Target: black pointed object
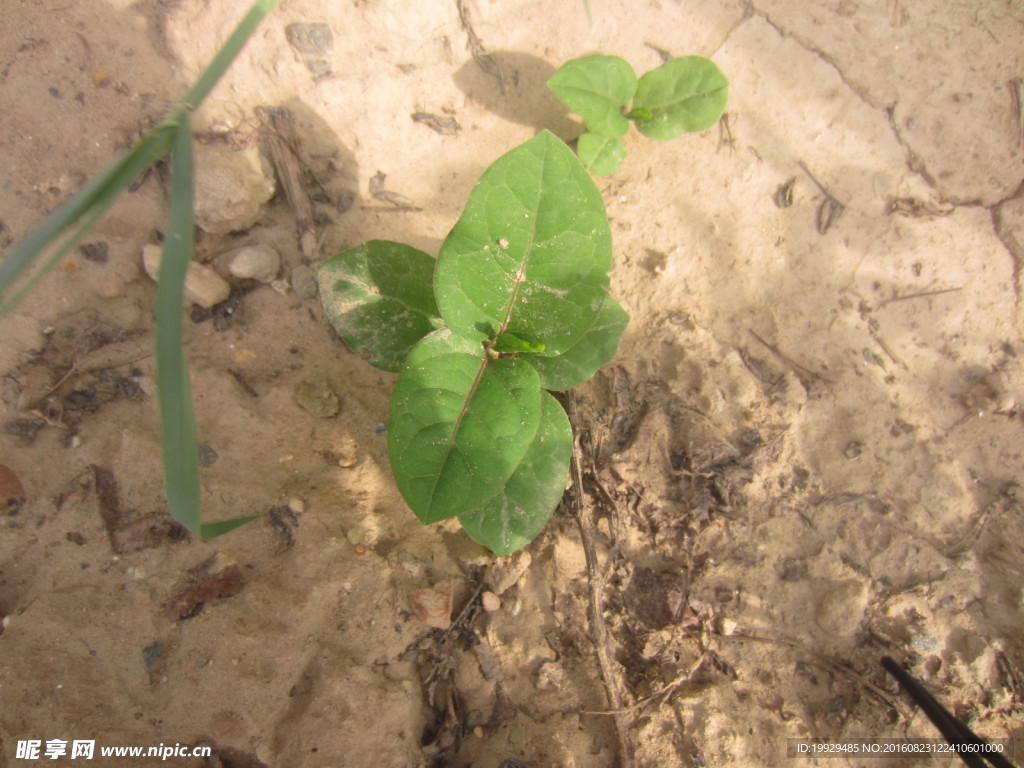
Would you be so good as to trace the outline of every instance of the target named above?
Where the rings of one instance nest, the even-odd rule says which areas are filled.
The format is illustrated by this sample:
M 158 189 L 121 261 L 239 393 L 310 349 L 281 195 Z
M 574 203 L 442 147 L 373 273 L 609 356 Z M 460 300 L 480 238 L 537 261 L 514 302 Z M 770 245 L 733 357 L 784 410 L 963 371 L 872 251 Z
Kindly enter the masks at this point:
M 921 708 L 947 741 L 954 747 L 964 763 L 972 768 L 985 768 L 986 760 L 997 768 L 1016 768 L 1013 764 L 1001 754 L 984 749 L 987 742 L 980 738 L 962 722 L 950 713 L 932 697 L 920 682 L 906 671 L 890 657 L 884 655 L 881 659 L 882 665 L 900 684 L 910 696 Z M 977 752 L 961 751 L 958 745 L 976 744 L 982 748 Z

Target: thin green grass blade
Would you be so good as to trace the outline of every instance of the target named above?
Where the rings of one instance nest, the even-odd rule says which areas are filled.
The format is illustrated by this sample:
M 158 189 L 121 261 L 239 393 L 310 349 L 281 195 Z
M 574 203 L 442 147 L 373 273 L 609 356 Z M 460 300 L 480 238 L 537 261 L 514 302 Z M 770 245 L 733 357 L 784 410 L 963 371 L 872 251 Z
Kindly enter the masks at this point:
M 201 510 L 197 431 L 182 337 L 184 305 L 184 285 L 188 267 L 193 257 L 195 228 L 193 209 L 194 160 L 190 117 L 185 113 L 178 130 L 171 157 L 169 217 L 158 278 L 155 337 L 158 396 L 161 418 L 163 451 L 168 507 L 173 518 L 191 531 L 206 539 L 220 535 L 256 518 L 251 516 L 204 524 L 199 521 Z
M 177 108 L 164 122 L 148 133 L 126 154 L 112 163 L 71 198 L 59 207 L 19 245 L 0 262 L 0 318 L 12 309 L 63 257 L 138 176 L 165 156 L 174 140 L 183 115 L 200 104 L 229 66 L 262 19 L 276 6 L 279 0 L 257 0 L 187 94 L 183 106 Z M 88 222 L 60 244 L 41 267 L 25 279 L 25 273 L 47 248 L 51 247 L 83 218 Z M 13 286 L 23 277 L 17 288 Z
M 126 154 L 111 164 L 102 172 L 91 180 L 71 198 L 60 206 L 0 263 L 0 318 L 14 307 L 44 275 L 45 276 L 111 206 L 117 198 L 144 171 L 166 154 L 174 138 L 174 126 L 179 118 L 177 112 L 172 118 L 146 135 Z M 44 264 L 15 288 L 15 283 L 44 251 L 51 246 L 72 227 L 84 221 L 76 231 L 57 247 Z
M 182 339 L 185 276 L 192 258 L 194 237 L 193 196 L 194 162 L 190 119 L 186 114 L 176 135 L 170 163 L 170 193 L 169 220 L 158 278 L 155 339 L 157 381 L 162 430 L 162 441 L 168 504 L 172 517 L 194 533 L 200 533 L 200 492 L 197 433 Z
M 241 526 L 258 518 L 258 515 L 251 515 L 223 521 L 202 524 L 200 531 L 201 538 L 205 540 L 214 538 L 229 532 Z

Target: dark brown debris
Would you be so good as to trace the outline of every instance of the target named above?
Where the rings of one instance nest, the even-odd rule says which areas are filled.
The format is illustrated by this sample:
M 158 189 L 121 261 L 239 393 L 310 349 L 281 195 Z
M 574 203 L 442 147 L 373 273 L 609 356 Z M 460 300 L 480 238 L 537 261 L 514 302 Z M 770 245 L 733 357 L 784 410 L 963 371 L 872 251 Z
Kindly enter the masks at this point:
M 423 112 L 415 112 L 410 116 L 414 122 L 425 125 L 439 134 L 444 135 L 457 135 L 461 128 L 457 120 L 452 116 L 435 114 Z
M 175 542 L 184 540 L 187 536 L 187 530 L 163 512 L 156 512 L 140 516 L 131 516 L 121 506 L 119 488 L 113 471 L 107 468 L 91 465 L 93 480 L 99 504 L 100 513 L 114 552 L 118 554 L 127 554 L 148 548 L 160 546 L 166 542 Z
M 237 594 L 245 584 L 241 570 L 237 565 L 232 564 L 215 573 L 209 573 L 213 560 L 206 562 L 191 572 L 192 583 L 180 591 L 168 601 L 165 607 L 165 614 L 172 621 L 183 620 L 197 615 L 208 601 L 228 598 Z

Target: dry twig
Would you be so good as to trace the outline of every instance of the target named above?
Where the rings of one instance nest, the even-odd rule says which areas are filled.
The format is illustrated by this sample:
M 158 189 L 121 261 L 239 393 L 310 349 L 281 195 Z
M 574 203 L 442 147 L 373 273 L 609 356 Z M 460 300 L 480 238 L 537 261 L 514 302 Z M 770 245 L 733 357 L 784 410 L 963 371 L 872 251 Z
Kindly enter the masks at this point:
M 320 251 L 316 235 L 312 207 L 304 186 L 301 165 L 296 148 L 298 144 L 291 113 L 288 109 L 271 107 L 257 107 L 256 112 L 263 127 L 264 137 L 278 177 L 296 219 L 301 252 L 307 263 L 313 265 L 320 263 Z
M 566 398 L 567 411 L 574 434 L 574 450 L 571 460 L 572 488 L 570 508 L 579 528 L 584 549 L 590 592 L 590 621 L 603 682 L 619 740 L 621 764 L 624 768 L 633 768 L 636 764 L 628 716 L 629 710 L 624 709 L 619 691 L 618 676 L 613 662 L 603 616 L 603 594 L 605 582 L 604 575 L 599 572 L 599 566 L 592 534 L 594 528 L 592 508 L 584 501 L 580 459 L 579 424 L 575 397 L 570 391 Z

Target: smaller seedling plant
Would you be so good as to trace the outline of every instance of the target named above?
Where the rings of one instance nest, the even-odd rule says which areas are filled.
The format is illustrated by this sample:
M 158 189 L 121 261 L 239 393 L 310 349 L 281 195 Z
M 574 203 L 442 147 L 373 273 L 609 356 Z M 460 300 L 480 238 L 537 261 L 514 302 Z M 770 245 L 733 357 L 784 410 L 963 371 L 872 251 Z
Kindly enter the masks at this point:
M 567 61 L 549 80 L 547 85 L 565 104 L 583 119 L 587 130 L 579 137 L 577 149 L 581 161 L 595 175 L 609 175 L 619 168 L 626 155 L 624 137 L 632 120 L 643 135 L 660 140 L 670 140 L 686 133 L 706 130 L 718 121 L 727 105 L 728 81 L 715 64 L 704 57 L 690 56 L 671 59 L 638 79 L 631 65 L 620 57 L 598 54 Z
M 569 418 L 549 390 L 566 390 L 590 378 L 614 353 L 629 316 L 607 293 L 612 259 L 611 234 L 601 194 L 579 160 L 564 143 L 546 130 L 503 156 L 487 169 L 469 196 L 465 209 L 443 244 L 437 259 L 405 244 L 374 240 L 335 256 L 317 269 L 321 300 L 334 327 L 350 348 L 376 367 L 400 373 L 391 398 L 388 449 L 396 486 L 424 525 L 456 517 L 471 537 L 500 556 L 514 552 L 533 540 L 551 516 L 565 490 L 573 443 Z

